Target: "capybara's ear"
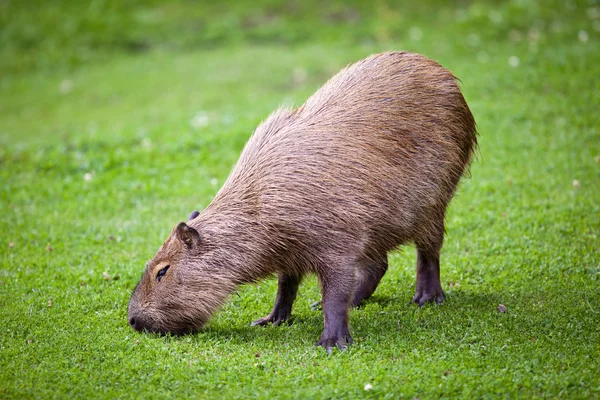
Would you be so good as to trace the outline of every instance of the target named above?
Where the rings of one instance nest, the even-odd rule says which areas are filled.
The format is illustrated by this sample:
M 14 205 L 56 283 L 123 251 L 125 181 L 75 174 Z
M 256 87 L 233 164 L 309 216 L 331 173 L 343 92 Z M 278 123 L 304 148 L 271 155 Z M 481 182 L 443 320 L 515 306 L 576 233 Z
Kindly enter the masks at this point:
M 201 213 L 198 211 L 193 211 L 189 216 L 187 221 L 189 221 L 194 219 Z
M 184 222 L 178 224 L 176 231 L 176 237 L 180 240 L 190 249 L 191 249 L 200 244 L 200 236 L 198 232 L 193 228 L 189 226 Z

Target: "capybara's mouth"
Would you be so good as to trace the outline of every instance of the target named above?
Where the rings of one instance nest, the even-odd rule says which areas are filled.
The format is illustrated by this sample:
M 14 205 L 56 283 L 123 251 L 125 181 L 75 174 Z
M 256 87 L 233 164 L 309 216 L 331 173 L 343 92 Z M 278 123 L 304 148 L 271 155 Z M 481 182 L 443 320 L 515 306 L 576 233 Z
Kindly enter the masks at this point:
M 132 328 L 133 329 L 138 332 L 143 332 L 157 334 L 163 336 L 167 335 L 178 336 L 182 336 L 192 334 L 197 332 L 203 325 L 191 327 L 169 328 L 159 327 L 145 321 L 139 317 L 129 317 L 129 323 Z

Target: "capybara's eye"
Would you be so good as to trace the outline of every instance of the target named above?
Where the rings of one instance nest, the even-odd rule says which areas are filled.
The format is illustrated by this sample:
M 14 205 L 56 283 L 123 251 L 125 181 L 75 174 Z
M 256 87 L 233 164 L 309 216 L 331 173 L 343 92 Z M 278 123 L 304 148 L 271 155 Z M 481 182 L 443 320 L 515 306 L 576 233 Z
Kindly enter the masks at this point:
M 170 266 L 168 265 L 166 266 L 160 270 L 158 272 L 156 278 L 159 282 L 166 273 Z

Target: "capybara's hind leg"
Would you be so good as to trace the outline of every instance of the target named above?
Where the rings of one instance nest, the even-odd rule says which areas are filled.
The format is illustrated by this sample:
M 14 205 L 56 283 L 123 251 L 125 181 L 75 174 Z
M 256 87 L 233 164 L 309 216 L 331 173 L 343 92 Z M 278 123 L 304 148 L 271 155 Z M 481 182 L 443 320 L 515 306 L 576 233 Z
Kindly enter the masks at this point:
M 416 292 L 412 300 L 420 306 L 435 301 L 439 305 L 444 301 L 444 294 L 442 290 L 440 279 L 440 252 L 443 240 L 443 225 L 438 234 L 430 237 L 428 241 L 424 243 L 417 242 Z
M 356 282 L 356 286 L 353 293 L 350 305 L 352 307 L 359 307 L 362 301 L 368 298 L 373 294 L 382 278 L 388 269 L 387 255 L 385 255 L 376 259 L 369 259 L 364 266 L 360 267 L 357 272 Z M 322 308 L 322 301 L 318 300 L 310 305 L 312 310 L 317 310 Z
M 349 260 L 345 260 L 341 257 L 336 259 L 332 259 L 327 268 L 318 272 L 318 276 L 321 284 L 322 292 L 322 305 L 324 317 L 324 329 L 320 339 L 316 344 L 323 347 L 330 354 L 335 346 L 340 350 L 345 350 L 353 341 L 349 331 L 348 316 L 348 310 L 353 289 L 355 285 L 354 269 L 355 265 Z
M 439 263 L 439 254 L 429 253 L 420 249 L 417 249 L 417 264 L 416 293 L 412 300 L 420 306 L 422 306 L 428 302 L 432 302 L 434 301 L 438 304 L 442 303 L 444 299 L 444 294 L 441 287 Z
M 383 256 L 368 260 L 357 272 L 357 283 L 350 306 L 357 307 L 360 305 L 362 300 L 369 298 L 375 291 L 378 285 L 388 268 L 387 256 L 385 253 Z
M 279 274 L 277 295 L 273 309 L 270 314 L 263 318 L 256 320 L 251 324 L 252 326 L 259 325 L 265 326 L 271 323 L 274 325 L 279 325 L 283 322 L 288 321 L 291 315 L 292 306 L 297 294 L 298 287 L 301 281 L 301 277 L 291 276 L 284 273 Z

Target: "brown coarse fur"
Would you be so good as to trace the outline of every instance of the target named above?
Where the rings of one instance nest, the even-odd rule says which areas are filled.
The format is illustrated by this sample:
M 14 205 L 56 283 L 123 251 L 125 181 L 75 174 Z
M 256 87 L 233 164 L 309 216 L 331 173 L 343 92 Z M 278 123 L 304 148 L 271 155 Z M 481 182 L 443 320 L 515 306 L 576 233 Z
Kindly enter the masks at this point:
M 321 283 L 325 328 L 319 344 L 329 349 L 335 346 L 345 348 L 352 341 L 348 326 L 348 309 L 372 294 L 387 268 L 387 252 L 407 243 L 415 243 L 417 250 L 417 283 L 414 301 L 420 305 L 444 300 L 439 277 L 439 254 L 443 240 L 445 211 L 477 145 L 475 122 L 453 75 L 438 64 L 421 55 L 404 52 L 389 52 L 371 56 L 344 69 L 332 78 L 298 109 L 278 109 L 258 127 L 246 145 L 236 166 L 209 206 L 176 228 L 149 264 L 129 303 L 129 321 L 135 329 L 160 332 L 185 333 L 198 330 L 239 285 L 259 281 L 275 274 L 279 276 L 279 289 L 273 311 L 254 324 L 281 323 L 289 318 L 300 280 L 306 273 L 315 273 Z M 156 275 L 168 265 L 163 276 Z

